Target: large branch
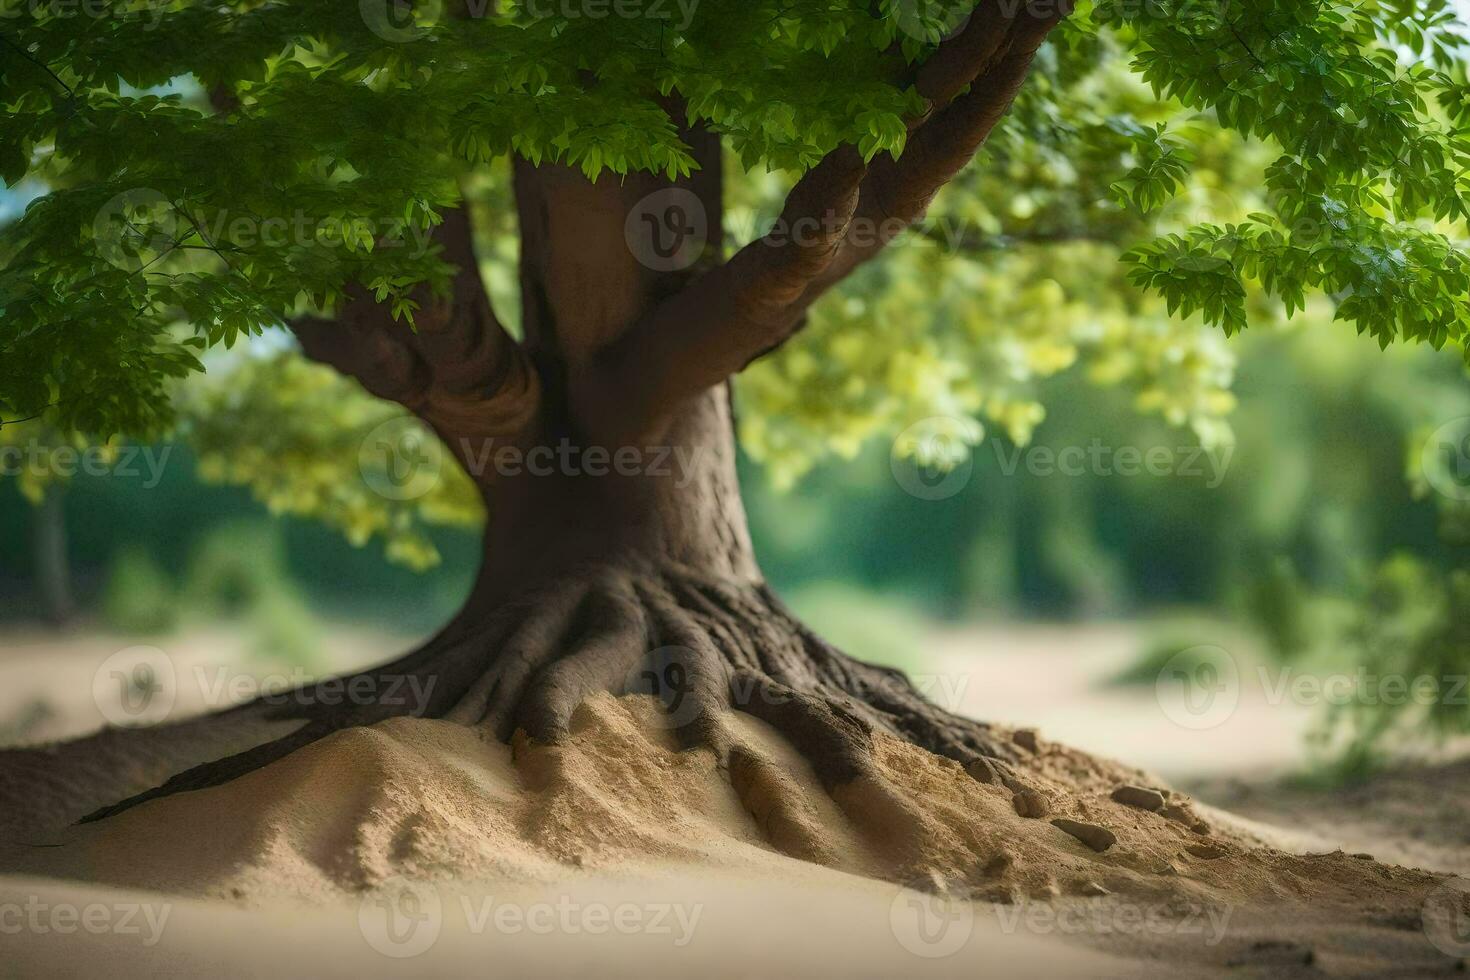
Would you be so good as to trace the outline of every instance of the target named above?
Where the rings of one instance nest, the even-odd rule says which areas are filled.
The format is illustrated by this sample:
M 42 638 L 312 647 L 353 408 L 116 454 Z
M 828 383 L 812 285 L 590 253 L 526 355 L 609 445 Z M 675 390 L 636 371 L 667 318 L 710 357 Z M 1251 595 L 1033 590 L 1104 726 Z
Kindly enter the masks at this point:
M 811 303 L 923 216 L 934 196 L 973 156 L 1014 101 L 1037 50 L 1065 13 L 1065 0 L 1037 0 L 1016 10 L 1007 0 L 984 0 L 960 35 L 944 43 L 916 74 L 915 87 L 931 108 L 922 116 L 909 121 L 910 139 L 900 159 L 879 158 L 869 168 L 850 145 L 838 148 L 794 186 L 774 232 L 750 245 L 664 302 L 604 351 L 598 399 L 617 399 L 641 424 L 651 424 L 688 398 L 721 383 L 761 355 L 780 345 L 802 325 Z
M 597 379 L 606 389 L 596 394 L 617 400 L 634 426 L 644 423 L 666 408 L 724 381 L 761 352 L 778 346 L 793 331 L 804 312 L 803 293 L 836 257 L 859 201 L 859 186 L 868 170 L 855 148 L 841 147 L 815 167 L 793 187 L 776 228 L 659 305 L 602 354 Z
M 334 321 L 304 316 L 289 323 L 307 356 L 355 378 L 373 395 L 400 403 L 430 423 L 443 436 L 451 441 L 512 436 L 524 430 L 540 405 L 538 376 L 515 340 L 504 329 L 492 311 L 475 256 L 471 222 L 464 208 L 448 212 L 433 234 L 444 260 L 457 268 L 447 295 L 439 295 L 422 286 L 413 297 L 420 305 L 414 327 L 393 319 L 389 305 L 378 303 L 366 289 L 354 285 Z

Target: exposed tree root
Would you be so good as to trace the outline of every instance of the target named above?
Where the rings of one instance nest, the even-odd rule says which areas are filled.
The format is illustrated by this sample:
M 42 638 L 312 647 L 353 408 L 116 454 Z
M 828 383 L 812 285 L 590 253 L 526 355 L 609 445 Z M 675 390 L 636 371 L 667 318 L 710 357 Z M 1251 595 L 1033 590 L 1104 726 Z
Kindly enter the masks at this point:
M 742 745 L 730 732 L 730 712 L 746 712 L 771 726 L 802 753 L 830 792 L 860 786 L 868 801 L 891 798 L 886 806 L 863 805 L 864 820 L 884 810 L 892 821 L 913 821 L 912 806 L 894 794 L 873 762 L 874 732 L 885 732 L 961 764 L 975 779 L 1025 791 L 1016 748 L 985 725 L 951 715 L 925 700 L 900 672 L 856 662 L 811 633 L 764 586 L 712 579 L 680 567 L 630 562 L 588 569 L 474 620 L 464 616 L 428 643 L 397 661 L 359 676 L 300 691 L 284 703 L 249 705 L 178 728 L 242 725 L 241 738 L 259 742 L 168 775 L 82 817 L 82 823 L 104 819 L 150 800 L 218 785 L 265 766 L 346 727 L 368 726 L 399 716 L 439 718 L 482 729 L 502 742 L 520 733 L 534 745 L 565 741 L 578 706 L 595 694 L 651 693 L 663 704 L 663 722 L 682 747 L 709 749 L 781 849 L 815 859 L 824 847 L 775 764 Z M 18 772 L 27 753 L 0 753 L 0 788 L 22 792 Z M 349 690 L 364 678 L 368 699 L 326 698 L 321 692 Z M 144 741 L 168 736 L 167 731 L 110 733 L 105 738 Z M 423 703 L 382 693 L 404 691 L 403 677 L 415 678 Z M 261 742 L 259 731 L 287 732 Z M 31 750 L 39 759 L 57 750 Z

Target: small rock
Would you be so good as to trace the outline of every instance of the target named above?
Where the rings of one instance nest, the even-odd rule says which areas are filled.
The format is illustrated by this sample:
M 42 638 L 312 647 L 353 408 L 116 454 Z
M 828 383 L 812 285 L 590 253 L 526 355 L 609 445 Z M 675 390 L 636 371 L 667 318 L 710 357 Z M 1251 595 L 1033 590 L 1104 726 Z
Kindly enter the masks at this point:
M 1364 852 L 1359 852 L 1351 855 L 1354 859 L 1369 861 L 1375 860 L 1374 856 L 1370 853 Z
M 1001 782 L 998 772 L 988 759 L 980 758 L 969 764 L 966 768 L 966 772 L 978 782 L 989 785 L 997 785 Z
M 1084 881 L 1077 888 L 1077 893 L 1084 896 L 1095 897 L 1099 897 L 1109 895 L 1110 891 L 1100 884 L 1094 881 Z
M 1035 753 L 1039 751 L 1038 732 L 1034 729 L 1019 729 L 1013 733 L 1012 738 L 1013 742 L 1023 748 L 1030 752 Z
M 1179 871 L 1170 861 L 1164 861 L 1159 863 L 1152 868 L 1153 873 L 1158 875 L 1169 876 L 1178 875 Z
M 1038 819 L 1047 816 L 1051 811 L 1049 801 L 1041 794 L 1033 790 L 1023 790 L 1013 794 L 1013 805 L 1017 814 L 1024 818 Z
M 1051 821 L 1052 825 L 1077 839 L 1093 850 L 1100 853 L 1105 851 L 1116 843 L 1116 837 L 1111 831 L 1099 826 L 1063 818 L 1058 818 Z
M 1198 843 L 1200 844 L 1190 844 L 1184 849 L 1190 854 L 1204 860 L 1215 860 L 1226 856 L 1226 851 L 1221 848 L 1208 844 Z
M 1165 800 L 1162 794 L 1154 790 L 1134 785 L 1125 785 L 1117 788 L 1110 794 L 1113 800 L 1122 804 L 1152 812 L 1156 812 L 1163 809 L 1165 805 Z

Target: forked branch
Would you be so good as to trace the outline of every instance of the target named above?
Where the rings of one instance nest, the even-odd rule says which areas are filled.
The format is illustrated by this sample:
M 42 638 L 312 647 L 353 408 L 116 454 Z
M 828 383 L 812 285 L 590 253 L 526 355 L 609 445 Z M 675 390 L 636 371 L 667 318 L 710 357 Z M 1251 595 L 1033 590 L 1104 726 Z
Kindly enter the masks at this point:
M 727 380 L 756 358 L 780 345 L 802 326 L 807 311 L 818 298 L 923 216 L 934 196 L 970 160 L 1011 105 L 1042 42 L 1066 13 L 1066 0 L 1037 0 L 1017 8 L 1014 0 L 984 0 L 962 33 L 944 43 L 917 73 L 914 86 L 930 107 L 923 116 L 909 120 L 910 140 L 899 160 L 883 157 L 866 166 L 853 146 L 841 145 L 793 187 L 775 229 L 662 303 L 603 353 L 602 399 L 615 399 L 632 424 L 653 427 L 683 401 Z

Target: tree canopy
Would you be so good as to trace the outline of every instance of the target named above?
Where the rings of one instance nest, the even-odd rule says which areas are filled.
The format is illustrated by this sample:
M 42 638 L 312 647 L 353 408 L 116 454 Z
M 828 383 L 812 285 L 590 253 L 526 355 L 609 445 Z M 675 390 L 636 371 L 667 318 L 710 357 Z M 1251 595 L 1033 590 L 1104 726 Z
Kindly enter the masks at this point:
M 354 432 L 393 415 L 280 343 L 255 344 L 245 359 L 223 354 L 242 337 L 264 337 L 293 315 L 330 315 L 359 283 L 412 323 L 420 284 L 445 288 L 451 271 L 428 234 L 464 197 L 474 209 L 484 274 L 507 327 L 514 332 L 514 224 L 505 160 L 559 161 L 603 180 L 638 171 L 682 177 L 696 165 L 680 133 L 683 120 L 718 132 L 731 158 L 726 233 L 733 249 L 766 233 L 792 183 L 844 144 L 868 160 L 904 157 L 911 118 L 927 111 L 915 75 L 978 9 L 973 0 L 807 0 L 443 3 L 413 5 L 153 0 L 74 5 L 3 0 L 0 22 L 0 177 L 33 201 L 0 238 L 0 420 L 42 415 L 61 432 L 150 435 L 176 425 L 202 449 L 207 474 L 251 486 L 275 508 L 325 517 L 359 540 L 382 533 L 401 560 L 425 564 L 433 554 L 415 528 L 420 518 L 473 520 L 473 493 L 451 479 L 424 501 L 385 501 L 336 477 L 358 463 Z M 937 416 L 959 423 L 958 440 L 900 439 L 899 448 L 941 465 L 983 437 L 987 421 L 1022 442 L 1043 417 L 1036 381 L 1082 362 L 1098 381 L 1132 386 L 1140 408 L 1192 428 L 1207 444 L 1228 440 L 1233 360 L 1224 336 L 1293 315 L 1331 316 L 1377 339 L 1464 348 L 1470 317 L 1470 102 L 1462 30 L 1446 0 L 1113 0 L 1083 3 L 1049 36 L 1016 103 L 981 153 L 904 240 L 812 308 L 809 328 L 740 379 L 741 435 L 748 451 L 788 484 L 822 458 Z

